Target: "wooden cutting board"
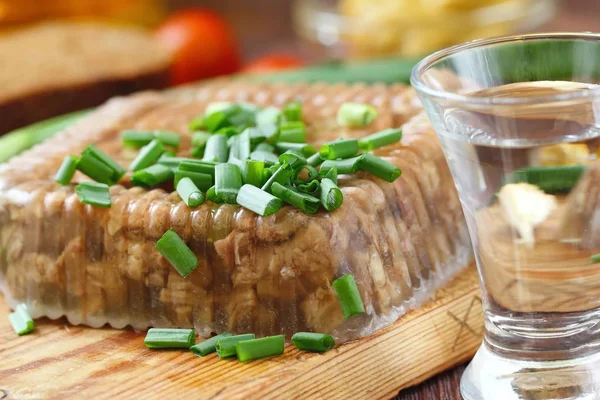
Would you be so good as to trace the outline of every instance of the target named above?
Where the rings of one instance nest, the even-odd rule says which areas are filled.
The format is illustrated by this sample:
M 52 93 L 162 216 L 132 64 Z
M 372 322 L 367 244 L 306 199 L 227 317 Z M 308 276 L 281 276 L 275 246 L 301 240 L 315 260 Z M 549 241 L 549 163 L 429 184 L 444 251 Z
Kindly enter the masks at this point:
M 65 320 L 52 321 L 47 319 L 36 320 L 36 330 L 30 335 L 19 337 L 13 332 L 7 318 L 9 310 L 0 295 L 0 399 L 168 399 L 185 397 L 197 399 L 367 399 L 390 398 L 402 389 L 419 383 L 472 357 L 481 342 L 483 331 L 483 318 L 478 280 L 475 268 L 471 266 L 447 286 L 437 292 L 435 299 L 423 307 L 404 316 L 391 326 L 370 337 L 341 345 L 324 354 L 306 353 L 287 345 L 285 355 L 242 364 L 234 360 L 220 360 L 215 354 L 201 358 L 186 351 L 148 350 L 143 344 L 144 334 L 127 330 L 97 329 L 68 325 Z

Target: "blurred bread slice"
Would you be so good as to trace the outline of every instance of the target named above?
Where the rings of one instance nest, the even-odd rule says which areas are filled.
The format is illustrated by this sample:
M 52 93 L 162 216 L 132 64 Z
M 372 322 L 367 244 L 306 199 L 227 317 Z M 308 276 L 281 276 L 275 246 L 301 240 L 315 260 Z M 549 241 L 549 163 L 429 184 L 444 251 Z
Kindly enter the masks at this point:
M 98 105 L 113 96 L 127 94 L 139 90 L 165 87 L 171 55 L 145 31 L 135 28 L 92 23 L 57 23 L 43 24 L 0 36 L 0 134 L 53 116 Z

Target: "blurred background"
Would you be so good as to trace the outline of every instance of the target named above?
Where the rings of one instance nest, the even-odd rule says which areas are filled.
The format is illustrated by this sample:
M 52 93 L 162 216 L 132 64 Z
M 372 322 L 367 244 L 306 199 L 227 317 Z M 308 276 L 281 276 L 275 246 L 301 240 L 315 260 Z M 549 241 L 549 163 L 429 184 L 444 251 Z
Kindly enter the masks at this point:
M 270 0 L 0 0 L 0 51 L 12 53 L 0 68 L 0 84 L 12 88 L 0 96 L 0 133 L 52 116 L 101 103 L 109 97 L 147 88 L 160 88 L 233 73 L 272 73 L 286 69 L 335 63 L 359 63 L 391 58 L 403 62 L 404 73 L 387 79 L 405 81 L 411 66 L 421 57 L 443 47 L 473 39 L 519 32 L 546 31 L 600 31 L 600 0 Z M 56 20 L 67 27 L 74 22 L 92 21 L 124 28 L 133 26 L 145 29 L 146 38 L 169 50 L 168 76 L 164 82 L 140 73 L 136 81 L 122 84 L 122 71 L 110 71 L 119 65 L 140 63 L 159 50 L 144 50 L 146 54 L 135 54 L 140 45 L 126 46 L 128 39 L 119 44 L 124 55 L 108 47 L 117 47 L 118 40 L 108 41 L 102 31 L 87 35 L 61 33 L 66 27 L 55 28 L 53 33 L 35 31 L 36 24 Z M 101 42 L 93 59 L 112 61 L 101 71 L 70 74 L 71 80 L 42 77 L 47 71 L 59 69 L 65 50 L 74 48 L 77 40 L 92 47 Z M 72 94 L 95 79 L 99 82 L 119 82 L 75 99 Z M 395 68 L 380 64 L 380 69 L 373 68 L 372 79 L 364 73 L 352 80 L 375 81 L 380 71 Z M 45 96 L 46 102 L 24 105 L 23 94 L 35 93 L 36 101 Z M 63 98 L 55 97 L 52 104 L 48 105 L 49 87 L 54 94 L 67 91 L 69 96 Z M 18 33 L 32 30 L 27 39 Z M 53 41 L 46 39 L 50 36 L 61 37 Z M 40 67 L 54 63 L 52 68 Z M 81 57 L 89 62 L 90 55 Z M 119 57 L 128 59 L 119 63 Z

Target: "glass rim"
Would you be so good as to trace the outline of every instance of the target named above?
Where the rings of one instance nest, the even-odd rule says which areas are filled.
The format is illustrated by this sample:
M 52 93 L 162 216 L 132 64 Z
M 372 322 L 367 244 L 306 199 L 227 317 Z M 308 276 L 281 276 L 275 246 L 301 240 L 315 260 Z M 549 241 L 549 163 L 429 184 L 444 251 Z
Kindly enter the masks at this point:
M 413 69 L 411 73 L 410 83 L 417 91 L 436 98 L 461 103 L 485 105 L 506 105 L 555 102 L 582 98 L 593 97 L 600 94 L 600 87 L 578 89 L 564 93 L 553 95 L 545 95 L 529 97 L 505 97 L 471 96 L 454 93 L 439 89 L 433 88 L 421 80 L 421 74 L 438 62 L 448 57 L 459 53 L 463 51 L 485 46 L 520 41 L 531 41 L 548 39 L 571 40 L 581 39 L 591 41 L 591 40 L 600 42 L 600 33 L 584 32 L 549 32 L 517 35 L 500 36 L 475 40 L 452 46 L 435 52 L 421 60 Z

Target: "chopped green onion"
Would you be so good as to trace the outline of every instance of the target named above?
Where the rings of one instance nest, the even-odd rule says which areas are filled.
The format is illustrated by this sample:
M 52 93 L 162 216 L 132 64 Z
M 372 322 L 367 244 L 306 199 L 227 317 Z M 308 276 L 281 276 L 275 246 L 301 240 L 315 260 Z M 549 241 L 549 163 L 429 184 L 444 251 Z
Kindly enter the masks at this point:
M 68 155 L 64 160 L 56 174 L 55 179 L 56 182 L 62 185 L 68 185 L 71 181 L 76 172 L 79 160 L 80 158 L 72 155 Z
M 201 130 L 206 128 L 206 126 L 204 120 L 204 116 L 199 116 L 195 118 L 189 123 L 188 128 L 191 131 L 196 131 Z
M 322 164 L 320 170 L 321 176 L 324 176 L 328 171 L 334 167 L 336 167 L 338 174 L 350 174 L 355 172 L 359 170 L 359 165 L 361 160 L 363 159 L 364 155 L 360 155 L 355 157 L 347 159 L 339 160 L 325 160 Z
M 230 337 L 233 335 L 227 331 L 223 333 L 215 336 L 211 338 L 205 340 L 190 347 L 190 351 L 195 354 L 202 357 L 212 353 L 216 351 L 216 343 L 220 340 L 226 337 Z
M 224 127 L 215 132 L 215 134 L 219 134 L 224 135 L 228 138 L 232 138 L 240 133 L 239 129 L 234 127 L 228 126 L 230 127 Z
M 199 261 L 193 252 L 189 248 L 181 238 L 173 229 L 170 229 L 156 242 L 155 247 L 176 270 L 184 278 L 188 276 L 198 265 Z
M 20 336 L 27 334 L 33 331 L 35 326 L 33 320 L 29 314 L 25 305 L 23 304 L 18 304 L 15 308 L 14 312 L 10 313 L 8 317 L 10 323 L 14 331 Z
M 227 126 L 231 126 L 230 118 L 242 111 L 241 107 L 236 104 L 232 104 L 215 112 L 205 113 L 203 120 L 204 126 L 211 132 L 215 132 L 222 128 Z
M 231 204 L 235 204 L 237 195 L 242 185 L 242 177 L 240 168 L 236 165 L 227 163 L 225 164 L 218 164 L 215 169 L 215 187 L 216 195 L 226 203 Z
M 112 171 L 111 178 L 112 182 L 117 182 L 126 174 L 126 170 L 113 160 L 105 153 L 92 144 L 85 149 L 82 154 L 82 158 L 85 157 L 90 156 L 94 158 L 102 163 L 106 166 Z
M 283 142 L 302 143 L 306 143 L 306 137 L 305 126 L 303 122 L 297 121 L 291 121 L 280 124 L 280 128 L 279 141 Z
M 347 319 L 355 315 L 362 314 L 365 312 L 364 306 L 355 280 L 352 274 L 347 274 L 333 282 L 332 286 L 340 303 L 344 318 Z
M 591 262 L 594 263 L 600 263 L 600 253 L 599 253 L 592 255 L 590 258 Z
M 364 151 L 371 151 L 400 141 L 402 137 L 402 129 L 387 129 L 382 131 L 368 136 L 358 140 L 359 147 Z
M 358 141 L 355 139 L 342 139 L 334 141 L 325 143 L 320 150 L 320 154 L 321 158 L 328 160 L 344 159 L 349 158 L 355 156 L 358 152 Z
M 195 344 L 195 331 L 192 329 L 178 329 L 156 328 L 150 328 L 147 333 L 144 342 L 147 348 L 154 349 L 168 349 L 183 348 L 188 349 Z
M 106 208 L 110 208 L 112 203 L 111 204 L 110 187 L 106 184 L 94 182 L 82 182 L 75 187 L 75 191 L 81 203 Z
M 262 188 L 263 191 L 271 192 L 271 188 L 274 183 L 285 184 L 293 177 L 294 171 L 288 164 L 285 164 L 280 166 L 275 170 L 270 178 L 265 183 Z
M 367 153 L 359 162 L 359 169 L 363 171 L 369 172 L 371 174 L 387 181 L 392 182 L 396 180 L 402 173 L 400 169 L 393 164 L 383 159 L 373 155 L 374 154 Z
M 318 180 L 314 179 L 316 180 L 309 181 L 308 183 L 302 183 L 297 185 L 297 188 L 300 192 L 312 195 L 317 193 L 320 190 L 321 186 Z
M 247 131 L 250 139 L 251 144 L 254 146 L 265 141 L 266 139 L 265 133 L 262 129 L 254 127 L 250 127 L 252 128 L 246 128 L 245 132 L 246 131 Z
M 204 155 L 204 147 L 195 147 L 190 150 L 190 155 L 195 158 L 202 158 Z
M 155 138 L 165 146 L 177 148 L 180 146 L 181 138 L 179 134 L 175 132 L 159 130 L 154 132 Z
M 289 164 L 294 170 L 306 164 L 306 159 L 301 152 L 294 150 L 288 150 L 279 156 L 279 162 L 283 164 Z
M 213 176 L 208 174 L 197 172 L 182 170 L 180 166 L 180 169 L 176 170 L 174 176 L 174 183 L 176 188 L 181 179 L 185 178 L 189 178 L 201 191 L 206 191 L 214 184 L 214 180 Z
M 332 211 L 340 207 L 343 201 L 343 194 L 339 187 L 331 180 L 327 178 L 323 178 L 321 182 L 321 193 L 320 195 L 321 203 L 327 211 Z
M 245 362 L 249 361 L 283 354 L 285 345 L 285 338 L 282 334 L 281 335 L 273 336 L 256 339 L 237 342 L 236 347 L 236 351 L 239 362 Z
M 150 143 L 155 137 L 153 132 L 149 131 L 143 131 L 127 130 L 120 133 L 123 140 L 123 144 L 125 147 L 140 148 Z
M 333 166 L 333 167 L 326 171 L 325 176 L 324 174 L 323 178 L 331 179 L 330 180 L 337 185 L 338 183 L 337 175 L 338 175 L 336 166 Z
M 157 162 L 163 153 L 164 153 L 165 149 L 161 142 L 155 139 L 151 143 L 143 147 L 140 151 L 137 156 L 130 165 L 130 169 L 135 172 L 141 170 L 150 166 Z
M 283 204 L 280 199 L 252 185 L 246 184 L 240 189 L 237 198 L 237 203 L 241 206 L 254 212 L 262 216 L 267 216 L 273 214 L 282 208 Z
M 172 180 L 174 176 L 172 169 L 166 166 L 160 164 L 156 164 L 151 166 L 133 173 L 131 180 L 132 183 L 137 186 L 150 187 L 155 186 L 168 181 Z
M 307 159 L 307 164 L 313 167 L 316 167 L 320 165 L 323 161 L 323 160 L 318 152 L 317 152 L 311 156 Z
M 509 178 L 507 183 L 526 182 L 537 186 L 544 191 L 549 193 L 562 192 L 568 191 L 575 186 L 584 172 L 586 167 L 581 165 L 573 166 L 560 166 L 538 167 L 528 167 L 515 171 Z
M 244 161 L 250 157 L 251 149 L 251 145 L 250 130 L 246 129 L 239 135 L 234 148 L 235 152 L 234 154 L 237 159 Z
M 339 125 L 346 127 L 364 127 L 372 123 L 376 118 L 378 114 L 375 108 L 368 104 L 352 103 L 345 103 L 340 106 L 337 115 L 337 121 Z
M 236 345 L 238 342 L 250 340 L 255 339 L 255 334 L 240 334 L 242 335 L 231 336 L 222 338 L 216 342 L 216 351 L 219 357 L 223 358 L 237 355 L 236 349 Z
M 176 190 L 181 198 L 188 207 L 196 207 L 200 205 L 204 202 L 204 198 L 201 192 L 189 177 L 185 177 L 180 179 L 176 187 Z
M 170 150 L 166 150 L 163 154 L 163 156 L 167 156 L 174 157 L 176 156 L 176 153 L 175 152 Z
M 244 184 L 249 184 L 258 187 L 262 187 L 263 181 L 263 174 L 265 167 L 265 163 L 260 161 L 250 160 L 245 160 L 244 168 L 242 170 L 242 176 Z
M 265 182 L 266 183 L 273 174 L 273 171 L 270 170 L 270 168 L 265 168 L 263 171 L 263 182 Z
M 198 148 L 204 148 L 209 138 L 212 136 L 211 133 L 204 131 L 199 131 L 194 133 L 192 137 L 192 146 Z
M 227 161 L 228 156 L 228 152 L 227 137 L 224 135 L 212 135 L 208 140 L 206 144 L 203 160 L 208 161 L 217 161 L 223 163 Z
M 256 126 L 260 126 L 268 124 L 278 124 L 281 120 L 282 113 L 278 108 L 274 107 L 268 107 L 256 113 Z
M 293 179 L 293 183 L 296 184 L 305 183 L 319 178 L 319 172 L 314 168 L 308 165 L 305 165 L 300 168 L 297 169 L 295 175 Z M 302 175 L 304 171 L 307 171 L 307 178 L 303 178 L 299 175 Z
M 275 146 L 272 145 L 267 143 L 259 143 L 254 149 L 254 151 L 260 151 L 269 153 L 273 153 L 276 151 Z
M 228 109 L 229 108 L 235 104 L 228 101 L 218 101 L 216 102 L 212 102 L 207 105 L 204 112 L 205 115 L 208 115 Z
M 287 203 L 296 207 L 307 213 L 312 214 L 317 212 L 320 206 L 320 200 L 310 195 L 298 192 L 289 187 L 284 186 L 274 181 L 271 188 L 272 194 L 278 197 Z
M 297 332 L 292 336 L 291 340 L 295 347 L 301 350 L 317 352 L 324 352 L 328 351 L 334 347 L 335 343 L 333 337 L 327 334 L 308 332 Z
M 283 114 L 287 122 L 288 121 L 301 121 L 302 119 L 302 103 L 298 102 L 299 101 L 296 101 L 289 103 L 285 106 L 283 110 Z
M 201 173 L 210 175 L 214 176 L 217 163 L 207 161 L 195 160 L 185 160 L 180 163 L 178 169 L 182 171 L 188 171 Z
M 304 157 L 308 157 L 312 156 L 316 153 L 316 149 L 312 146 L 308 144 L 304 143 L 295 143 L 283 142 L 279 142 L 275 144 L 278 152 L 284 152 L 289 150 L 293 150 L 301 153 Z
M 280 132 L 279 127 L 278 125 L 272 124 L 264 124 L 257 127 L 263 132 L 263 136 L 264 136 L 267 143 L 271 144 L 276 143 L 279 139 Z
M 204 161 L 191 158 L 179 157 L 168 155 L 167 156 L 166 152 L 158 159 L 158 164 L 166 166 L 173 169 L 177 169 L 182 162 L 201 162 L 203 163 L 207 161 Z M 216 163 L 212 162 L 211 163 L 216 165 Z
M 213 186 L 207 190 L 206 195 L 206 199 L 209 201 L 211 201 L 216 204 L 223 204 L 223 200 L 221 199 L 216 195 L 215 186 Z
M 108 166 L 101 161 L 94 157 L 88 154 L 82 154 L 77 165 L 77 169 L 92 179 L 100 183 L 111 185 L 114 183 L 113 176 L 114 178 L 114 171 Z
M 279 162 L 279 157 L 273 153 L 260 150 L 254 150 L 250 155 L 250 159 L 257 161 L 260 161 L 266 164 L 270 165 L 275 164 Z

